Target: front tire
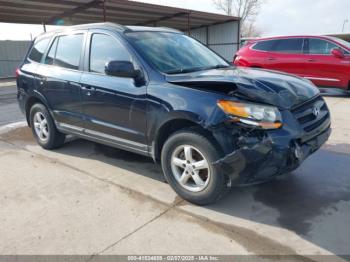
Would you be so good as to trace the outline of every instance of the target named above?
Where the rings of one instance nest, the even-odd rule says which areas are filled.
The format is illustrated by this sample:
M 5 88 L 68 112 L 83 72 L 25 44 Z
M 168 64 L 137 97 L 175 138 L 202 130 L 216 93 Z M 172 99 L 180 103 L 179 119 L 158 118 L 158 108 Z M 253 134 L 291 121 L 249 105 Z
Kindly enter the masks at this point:
M 46 107 L 42 104 L 37 103 L 32 106 L 30 110 L 30 125 L 34 136 L 39 145 L 45 149 L 53 149 L 61 147 L 64 143 L 65 139 L 65 135 L 59 132 L 56 127 L 52 118 Z
M 220 152 L 208 137 L 192 130 L 182 130 L 171 136 L 165 143 L 162 150 L 161 161 L 164 174 L 167 181 L 177 194 L 189 202 L 199 205 L 206 205 L 214 202 L 218 200 L 228 191 L 227 180 L 222 171 L 216 166 L 212 164 L 220 158 Z

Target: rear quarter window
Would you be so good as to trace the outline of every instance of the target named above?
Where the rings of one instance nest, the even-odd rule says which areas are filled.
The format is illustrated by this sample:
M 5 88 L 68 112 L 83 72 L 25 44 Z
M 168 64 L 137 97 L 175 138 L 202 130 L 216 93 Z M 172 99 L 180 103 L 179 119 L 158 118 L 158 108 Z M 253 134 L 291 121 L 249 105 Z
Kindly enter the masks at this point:
M 44 38 L 46 39 L 39 40 L 39 41 L 35 43 L 30 52 L 28 58 L 32 61 L 34 61 L 40 63 L 44 53 L 45 53 L 46 50 L 51 39 L 49 38 Z
M 253 45 L 252 49 L 254 50 L 263 51 L 273 51 L 273 48 L 276 43 L 276 40 L 265 40 L 267 41 L 263 41 L 257 42 L 257 43 Z

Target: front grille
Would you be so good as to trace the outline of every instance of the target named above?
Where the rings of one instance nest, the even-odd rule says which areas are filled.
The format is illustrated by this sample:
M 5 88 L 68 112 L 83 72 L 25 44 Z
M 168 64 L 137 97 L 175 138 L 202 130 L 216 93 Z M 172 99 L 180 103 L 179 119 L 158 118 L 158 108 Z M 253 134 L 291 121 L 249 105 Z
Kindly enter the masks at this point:
M 305 132 L 309 133 L 312 132 L 325 123 L 329 119 L 330 115 L 328 108 L 323 98 L 319 96 L 311 100 L 306 102 L 292 110 L 293 115 L 294 115 Z

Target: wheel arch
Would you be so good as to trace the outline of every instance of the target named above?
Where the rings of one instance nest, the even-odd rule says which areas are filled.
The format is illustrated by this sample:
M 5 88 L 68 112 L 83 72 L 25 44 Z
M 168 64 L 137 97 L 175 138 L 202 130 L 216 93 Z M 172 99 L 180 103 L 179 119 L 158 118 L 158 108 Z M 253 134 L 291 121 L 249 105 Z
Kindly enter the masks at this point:
M 37 95 L 33 95 L 28 98 L 25 105 L 25 112 L 26 120 L 29 127 L 30 125 L 30 110 L 34 104 L 38 103 L 42 104 L 47 107 L 46 100 L 43 98 Z
M 218 142 L 210 131 L 203 126 L 199 123 L 191 119 L 183 118 L 177 118 L 175 119 L 171 119 L 167 121 L 160 126 L 153 142 L 152 153 L 153 158 L 155 162 L 159 162 L 161 155 L 162 150 L 165 143 L 169 137 L 178 131 L 186 129 L 191 129 L 209 138 L 218 149 L 222 150 Z

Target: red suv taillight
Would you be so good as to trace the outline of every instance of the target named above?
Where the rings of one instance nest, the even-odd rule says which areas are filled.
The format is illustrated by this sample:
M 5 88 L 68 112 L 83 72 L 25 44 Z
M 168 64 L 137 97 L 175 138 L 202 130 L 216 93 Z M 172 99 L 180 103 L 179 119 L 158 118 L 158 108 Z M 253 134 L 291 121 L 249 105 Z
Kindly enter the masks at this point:
M 20 70 L 18 67 L 15 71 L 15 76 L 17 79 L 20 75 Z
M 237 57 L 237 53 L 236 55 L 234 55 L 233 59 L 233 63 L 234 63 Z

